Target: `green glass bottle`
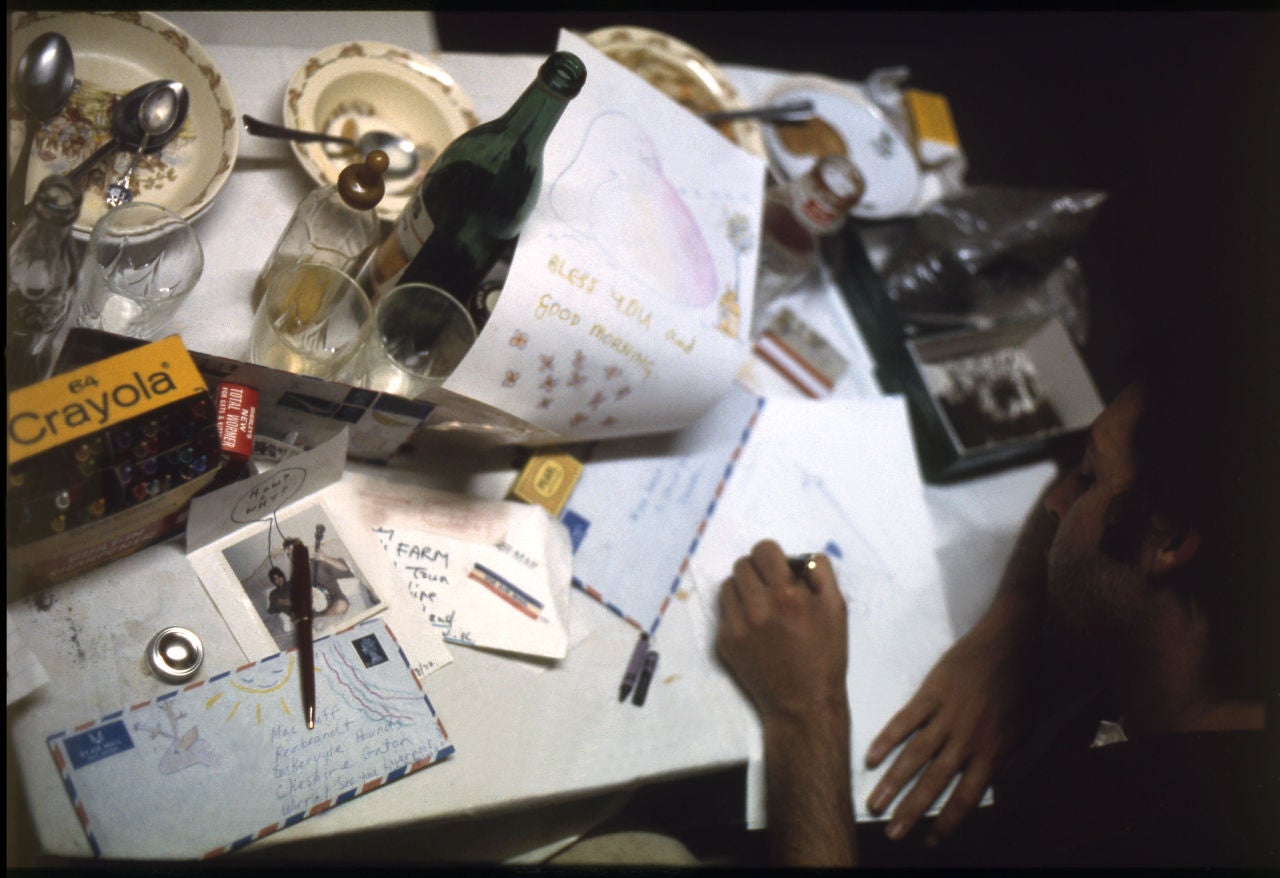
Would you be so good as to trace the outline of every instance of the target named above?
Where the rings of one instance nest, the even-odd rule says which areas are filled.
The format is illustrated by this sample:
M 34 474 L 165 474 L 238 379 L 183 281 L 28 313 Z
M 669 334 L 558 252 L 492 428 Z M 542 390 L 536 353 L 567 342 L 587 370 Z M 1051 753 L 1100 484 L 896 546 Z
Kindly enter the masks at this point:
M 586 79 L 585 65 L 575 54 L 557 51 L 541 66 L 538 76 L 503 116 L 470 130 L 452 142 L 438 158 L 384 240 L 370 257 L 361 273 L 360 281 L 373 300 L 401 283 L 430 283 L 446 290 L 466 306 L 507 245 L 517 236 L 537 201 L 542 179 L 542 161 L 545 144 L 570 100 L 579 93 Z

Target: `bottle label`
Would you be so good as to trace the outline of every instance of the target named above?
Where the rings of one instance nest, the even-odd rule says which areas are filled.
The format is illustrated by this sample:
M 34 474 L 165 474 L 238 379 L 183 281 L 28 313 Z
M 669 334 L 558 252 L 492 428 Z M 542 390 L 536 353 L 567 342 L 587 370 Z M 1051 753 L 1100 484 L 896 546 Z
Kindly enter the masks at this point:
M 800 202 L 799 209 L 803 216 L 808 219 L 813 227 L 820 232 L 831 230 L 839 224 L 840 217 L 830 206 L 811 194 Z
M 415 194 L 397 219 L 390 233 L 373 253 L 367 266 L 367 277 L 362 279 L 374 300 L 394 287 L 404 270 L 434 231 L 435 225 L 426 209 L 419 192 Z
M 821 158 L 810 171 L 791 184 L 792 199 L 797 217 L 819 235 L 830 234 L 842 226 L 850 210 L 860 199 L 865 190 L 865 182 L 853 164 L 834 155 Z

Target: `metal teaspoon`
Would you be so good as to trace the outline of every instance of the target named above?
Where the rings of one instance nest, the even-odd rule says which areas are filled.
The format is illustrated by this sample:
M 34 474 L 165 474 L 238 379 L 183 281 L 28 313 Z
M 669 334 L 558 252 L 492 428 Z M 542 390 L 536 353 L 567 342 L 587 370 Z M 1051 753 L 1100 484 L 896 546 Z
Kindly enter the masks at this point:
M 71 46 L 61 34 L 49 32 L 35 38 L 20 56 L 15 69 L 15 96 L 26 117 L 24 142 L 8 183 L 7 216 L 11 228 L 18 222 L 25 211 L 27 180 L 30 154 L 36 130 L 40 124 L 56 115 L 65 105 L 75 85 L 75 66 Z
M 132 176 L 140 158 L 153 138 L 159 138 L 180 127 L 185 118 L 188 102 L 185 87 L 180 83 L 174 82 L 169 87 L 157 89 L 147 95 L 138 110 L 138 124 L 143 132 L 142 141 L 133 156 L 127 169 L 118 181 L 108 188 L 106 203 L 111 207 L 116 207 L 133 199 L 130 187 Z
M 78 182 L 107 155 L 116 149 L 127 148 L 136 150 L 141 148 L 144 135 L 140 121 L 140 110 L 142 105 L 153 92 L 163 89 L 175 90 L 179 105 L 179 114 L 185 119 L 189 102 L 189 93 L 182 83 L 172 80 L 156 80 L 133 89 L 120 98 L 113 109 L 111 125 L 113 137 L 66 175 L 74 182 Z M 171 141 L 181 128 L 181 123 L 174 125 L 163 134 L 154 136 L 148 140 L 146 152 L 155 152 Z

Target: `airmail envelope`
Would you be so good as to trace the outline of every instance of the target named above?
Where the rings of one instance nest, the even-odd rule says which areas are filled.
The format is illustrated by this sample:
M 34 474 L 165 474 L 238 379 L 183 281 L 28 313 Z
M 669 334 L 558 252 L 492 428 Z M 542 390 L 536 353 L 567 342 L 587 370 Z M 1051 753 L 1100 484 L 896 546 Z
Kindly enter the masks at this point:
M 182 859 L 217 856 L 436 763 L 454 752 L 443 726 L 385 621 L 375 618 L 314 642 L 317 721 L 313 731 L 304 726 L 296 651 L 291 650 L 178 689 L 51 736 L 47 741 L 72 803 L 96 856 L 136 859 Z

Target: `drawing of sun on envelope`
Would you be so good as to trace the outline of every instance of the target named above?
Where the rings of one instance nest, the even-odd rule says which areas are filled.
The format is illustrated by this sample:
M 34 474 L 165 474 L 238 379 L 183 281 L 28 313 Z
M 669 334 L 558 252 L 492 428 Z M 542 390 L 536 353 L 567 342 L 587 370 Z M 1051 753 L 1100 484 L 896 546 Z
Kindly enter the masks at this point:
M 638 122 L 622 112 L 604 112 L 591 121 L 575 156 L 556 179 L 549 192 L 550 207 L 564 224 L 595 245 L 618 270 L 662 300 L 701 309 L 715 302 L 718 292 L 715 266 L 708 245 L 686 202 L 664 173 L 656 145 Z

